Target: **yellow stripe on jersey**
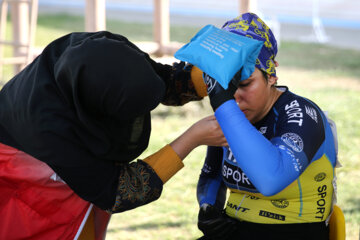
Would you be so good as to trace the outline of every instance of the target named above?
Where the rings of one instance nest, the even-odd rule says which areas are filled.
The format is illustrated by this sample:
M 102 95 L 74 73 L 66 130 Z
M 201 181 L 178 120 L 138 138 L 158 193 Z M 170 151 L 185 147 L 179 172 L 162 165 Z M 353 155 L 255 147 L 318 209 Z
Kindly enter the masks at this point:
M 231 217 L 244 221 L 259 223 L 276 224 L 318 222 L 325 221 L 330 213 L 332 203 L 334 170 L 332 164 L 324 154 L 321 158 L 311 163 L 298 179 L 293 182 L 287 187 L 276 195 L 266 197 L 259 193 L 253 193 L 231 189 L 225 212 Z

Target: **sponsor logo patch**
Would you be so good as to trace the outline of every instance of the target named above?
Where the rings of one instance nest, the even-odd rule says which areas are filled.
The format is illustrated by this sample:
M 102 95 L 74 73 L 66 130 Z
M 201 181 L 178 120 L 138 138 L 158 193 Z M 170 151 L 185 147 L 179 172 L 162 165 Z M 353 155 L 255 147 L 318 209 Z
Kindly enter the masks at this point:
M 278 200 L 271 200 L 271 202 L 275 207 L 283 209 L 284 208 L 288 207 L 289 205 L 289 201 L 288 201 L 285 199 L 280 199 Z
M 261 127 L 259 130 L 259 132 L 263 135 L 266 133 L 267 129 L 267 127 Z
M 205 78 L 205 83 L 207 86 L 207 90 L 208 94 L 211 93 L 212 89 L 213 90 L 217 83 L 217 81 L 216 81 L 208 75 L 206 73 Z
M 300 136 L 295 133 L 286 133 L 281 136 L 281 140 L 288 145 L 292 149 L 297 152 L 301 152 L 302 151 L 304 146 L 303 141 Z
M 320 182 L 324 180 L 326 177 L 326 173 L 322 172 L 318 174 L 314 177 L 314 179 L 316 182 Z
M 307 115 L 309 115 L 317 124 L 318 122 L 317 117 L 317 113 L 315 109 L 311 107 L 305 106 L 305 110 Z
M 282 221 L 285 221 L 285 216 L 283 215 L 278 214 L 270 212 L 264 211 L 265 210 L 260 210 L 259 215 L 260 216 L 274 219 Z
M 230 203 L 231 202 L 227 202 L 227 207 L 235 210 L 241 212 L 245 213 L 246 212 L 250 210 L 249 208 L 241 207 L 238 206 L 238 205 Z

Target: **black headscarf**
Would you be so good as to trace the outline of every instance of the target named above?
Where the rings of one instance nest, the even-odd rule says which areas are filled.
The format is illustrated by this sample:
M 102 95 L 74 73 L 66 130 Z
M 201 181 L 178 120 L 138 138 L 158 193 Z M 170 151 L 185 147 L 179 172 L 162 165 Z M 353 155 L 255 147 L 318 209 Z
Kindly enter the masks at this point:
M 96 33 L 71 33 L 49 44 L 37 59 L 5 85 L 0 93 L 0 142 L 14 147 L 25 152 L 46 163 L 81 197 L 96 204 L 100 207 L 109 208 L 114 203 L 119 167 L 116 162 L 127 163 L 141 154 L 147 148 L 151 129 L 150 112 L 159 104 L 165 93 L 165 83 L 155 71 L 148 55 L 141 51 L 124 37 L 107 32 Z

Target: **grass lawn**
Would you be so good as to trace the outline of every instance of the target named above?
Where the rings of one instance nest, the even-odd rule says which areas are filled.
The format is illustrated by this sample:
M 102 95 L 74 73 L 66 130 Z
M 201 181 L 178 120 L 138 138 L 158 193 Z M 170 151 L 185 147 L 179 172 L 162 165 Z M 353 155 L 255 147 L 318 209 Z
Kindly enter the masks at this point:
M 330 116 L 337 124 L 339 143 L 339 158 L 343 167 L 337 170 L 338 180 L 338 204 L 342 209 L 346 217 L 347 239 L 352 240 L 359 240 L 360 210 L 360 83 L 360 51 L 338 49 L 315 44 L 306 44 L 290 42 L 282 42 L 277 60 L 281 64 L 278 68 L 279 85 L 287 85 L 290 90 L 313 100 L 324 110 L 328 111 Z M 121 214 L 117 214 L 113 216 L 108 229 L 107 239 L 115 240 L 136 239 L 194 239 L 201 235 L 197 227 L 197 215 L 198 209 L 195 192 L 197 181 L 203 161 L 206 147 L 200 147 L 189 155 L 185 161 L 185 167 L 164 186 L 162 197 L 157 201 L 148 205 Z M 181 108 L 169 108 L 161 105 L 153 112 L 152 133 L 149 147 L 140 158 L 148 156 L 173 140 L 194 122 L 203 117 L 212 113 L 206 98 L 202 103 L 198 102 L 188 104 Z M 42 47 L 58 37 L 73 31 L 81 31 L 85 28 L 81 17 L 62 15 L 40 15 L 36 38 L 36 45 Z M 152 37 L 152 25 L 114 21 L 107 21 L 108 30 L 125 35 L 132 41 L 150 41 Z M 172 41 L 187 42 L 200 28 L 172 26 L 171 31 Z M 5 73 L 8 80 L 11 75 L 9 68 L 5 68 Z

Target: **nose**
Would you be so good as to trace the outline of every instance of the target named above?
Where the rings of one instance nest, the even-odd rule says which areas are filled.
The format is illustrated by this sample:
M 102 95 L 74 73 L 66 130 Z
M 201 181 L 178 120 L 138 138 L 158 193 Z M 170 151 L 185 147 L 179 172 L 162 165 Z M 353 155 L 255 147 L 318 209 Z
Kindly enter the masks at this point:
M 238 103 L 240 102 L 242 97 L 241 96 L 241 89 L 239 88 L 238 87 L 234 94 L 235 101 Z

